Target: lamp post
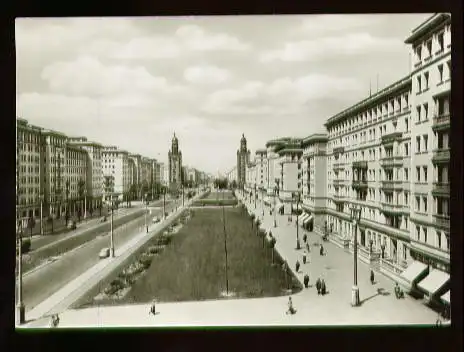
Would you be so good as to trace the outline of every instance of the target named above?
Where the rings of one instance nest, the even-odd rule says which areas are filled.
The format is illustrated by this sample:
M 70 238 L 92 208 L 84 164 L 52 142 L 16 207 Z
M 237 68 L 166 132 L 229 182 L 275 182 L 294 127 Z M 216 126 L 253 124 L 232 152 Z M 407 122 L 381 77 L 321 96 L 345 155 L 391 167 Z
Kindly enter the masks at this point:
M 87 200 L 86 202 L 87 196 L 87 189 L 84 189 L 84 219 L 88 218 L 87 217 Z
M 225 222 L 225 216 L 224 197 L 224 192 L 223 195 L 222 209 L 223 223 L 223 227 L 224 241 L 225 261 L 225 269 L 226 289 L 226 294 L 228 297 L 229 292 L 228 273 L 228 261 L 227 242 L 227 236 Z
M 113 198 L 113 194 L 111 194 L 110 197 L 111 212 L 110 229 L 110 254 L 113 259 L 115 257 L 114 253 L 114 249 L 113 228 L 113 217 L 114 207 Z
M 184 206 L 184 185 L 182 185 L 182 206 Z
M 147 193 L 145 193 L 145 225 L 147 235 L 148 233 L 148 229 L 147 218 L 148 206 L 147 197 Z
M 361 214 L 361 208 L 356 206 L 350 206 L 350 217 L 353 223 L 354 227 L 353 245 L 354 251 L 353 249 L 354 257 L 354 281 L 352 289 L 352 306 L 355 307 L 359 306 L 360 301 L 359 296 L 359 289 L 357 283 L 357 241 L 357 230 L 358 224 L 360 220 Z
M 256 200 L 257 196 L 256 191 L 256 182 L 254 185 L 254 207 L 256 210 Z
M 44 196 L 42 192 L 39 196 L 40 204 L 40 235 L 44 235 L 43 220 L 43 204 Z
M 162 192 L 163 190 L 163 219 L 166 219 L 166 208 L 165 199 L 166 193 L 166 189 L 163 185 Z
M 274 217 L 274 228 L 278 227 L 277 226 L 276 219 L 276 201 L 277 191 L 277 187 L 275 187 L 274 190 L 274 207 L 273 211 Z
M 296 249 L 299 250 L 301 249 L 300 244 L 299 238 L 299 234 L 298 217 L 299 219 L 298 212 L 298 208 L 300 200 L 300 192 L 297 192 L 296 195 L 297 199 L 296 208 L 296 241 L 297 241 L 296 245 Z

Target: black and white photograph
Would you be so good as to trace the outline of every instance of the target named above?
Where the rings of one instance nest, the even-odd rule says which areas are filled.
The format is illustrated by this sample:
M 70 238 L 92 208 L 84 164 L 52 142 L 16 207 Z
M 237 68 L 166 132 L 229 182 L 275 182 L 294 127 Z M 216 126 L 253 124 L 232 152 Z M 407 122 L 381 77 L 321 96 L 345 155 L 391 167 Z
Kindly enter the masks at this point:
M 345 14 L 197 16 L 15 18 L 16 90 L 16 226 L 15 329 L 277 326 L 449 326 L 451 322 L 450 207 L 451 15 L 447 13 Z

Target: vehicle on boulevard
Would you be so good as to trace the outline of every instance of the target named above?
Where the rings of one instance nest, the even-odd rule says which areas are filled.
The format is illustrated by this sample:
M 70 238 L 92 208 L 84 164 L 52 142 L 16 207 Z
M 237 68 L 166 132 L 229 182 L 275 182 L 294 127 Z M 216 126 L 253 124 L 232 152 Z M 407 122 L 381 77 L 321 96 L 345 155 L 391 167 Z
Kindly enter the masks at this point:
M 101 250 L 99 253 L 99 257 L 100 259 L 104 259 L 108 257 L 109 257 L 110 251 L 110 249 L 106 247 L 102 249 Z

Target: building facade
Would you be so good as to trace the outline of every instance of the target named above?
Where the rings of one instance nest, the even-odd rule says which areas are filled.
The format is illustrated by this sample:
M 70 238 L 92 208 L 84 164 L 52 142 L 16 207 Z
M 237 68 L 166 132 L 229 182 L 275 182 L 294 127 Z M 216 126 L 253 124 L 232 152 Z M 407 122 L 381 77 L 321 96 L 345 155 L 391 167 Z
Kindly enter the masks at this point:
M 248 164 L 250 160 L 250 152 L 247 148 L 247 143 L 246 139 L 242 133 L 242 137 L 240 141 L 240 147 L 237 151 L 237 180 L 238 186 L 239 188 L 243 188 L 245 186 L 246 182 L 246 169 Z
M 169 188 L 171 193 L 175 194 L 179 192 L 180 190 L 183 177 L 182 162 L 182 154 L 179 149 L 178 140 L 174 133 L 172 140 L 171 147 L 170 151 L 168 152 L 169 168 Z
M 266 149 L 260 149 L 255 152 L 256 175 L 257 188 L 263 198 L 264 198 L 267 193 L 268 181 L 267 176 L 268 178 L 267 161 L 267 153 Z
M 278 163 L 279 170 L 276 176 L 277 181 L 279 185 L 279 194 L 278 196 L 280 201 L 283 206 L 283 214 L 292 214 L 298 203 L 298 208 L 301 209 L 302 197 L 302 158 L 303 150 L 301 149 L 299 140 L 294 140 L 284 145 L 283 148 L 277 151 L 279 156 Z
M 112 196 L 113 199 L 124 200 L 124 195 L 128 193 L 130 188 L 130 182 L 131 178 L 129 166 L 129 152 L 119 149 L 115 146 L 107 146 L 102 150 L 103 164 L 103 173 L 104 179 L 103 192 L 105 201 L 110 201 Z

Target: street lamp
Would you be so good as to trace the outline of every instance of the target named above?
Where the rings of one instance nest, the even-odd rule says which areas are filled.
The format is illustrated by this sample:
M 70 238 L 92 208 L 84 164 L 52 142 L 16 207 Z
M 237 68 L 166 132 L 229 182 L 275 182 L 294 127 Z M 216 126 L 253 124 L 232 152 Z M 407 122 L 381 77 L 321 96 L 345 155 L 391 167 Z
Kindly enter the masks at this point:
M 166 187 L 163 186 L 162 190 L 163 194 L 163 219 L 166 219 L 166 209 L 165 205 L 166 207 L 165 201 L 166 191 Z
M 84 189 L 84 219 L 88 218 L 87 217 L 87 200 L 86 202 L 87 196 L 87 189 Z
M 40 235 L 44 235 L 43 220 L 43 204 L 44 196 L 42 192 L 39 196 L 40 204 Z
M 352 306 L 354 307 L 359 306 L 360 302 L 359 295 L 359 289 L 357 285 L 357 228 L 360 221 L 361 215 L 361 208 L 353 205 L 350 208 L 350 219 L 352 220 L 354 227 L 353 245 L 354 251 L 353 249 L 354 257 L 354 283 L 352 289 Z
M 111 194 L 110 197 L 111 212 L 110 229 L 110 254 L 113 259 L 115 257 L 114 252 L 114 247 L 113 228 L 113 217 L 114 207 L 113 198 L 113 194 Z
M 227 236 L 225 222 L 225 216 L 224 197 L 224 192 L 223 195 L 222 209 L 223 223 L 223 227 L 224 241 L 225 261 L 225 269 L 226 289 L 226 294 L 228 297 L 229 291 L 228 272 L 228 261 L 227 242 Z
M 274 207 L 273 211 L 274 215 L 274 228 L 278 227 L 277 226 L 276 219 L 276 201 L 277 191 L 277 187 L 274 187 Z
M 148 233 L 147 215 L 148 210 L 147 193 L 145 193 L 145 223 L 146 233 Z
M 297 241 L 296 245 L 296 249 L 299 250 L 301 249 L 299 239 L 299 232 L 298 219 L 299 217 L 298 212 L 298 208 L 300 200 L 300 192 L 297 192 L 296 195 L 297 199 L 296 208 L 296 241 Z

